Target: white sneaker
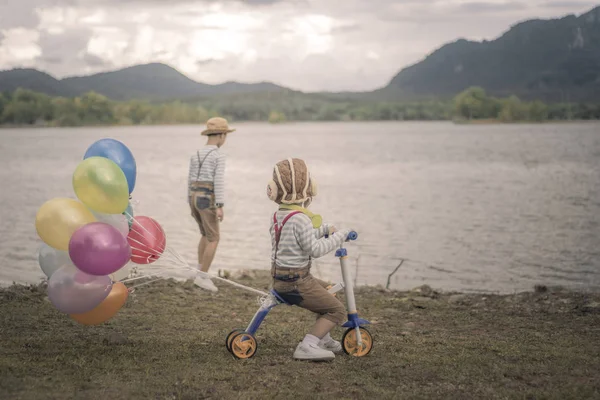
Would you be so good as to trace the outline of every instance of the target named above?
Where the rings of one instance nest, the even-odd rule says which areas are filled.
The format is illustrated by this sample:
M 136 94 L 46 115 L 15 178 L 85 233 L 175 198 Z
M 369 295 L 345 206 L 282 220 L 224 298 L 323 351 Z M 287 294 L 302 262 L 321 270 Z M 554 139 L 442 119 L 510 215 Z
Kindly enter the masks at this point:
M 194 280 L 194 284 L 199 287 L 206 290 L 213 292 L 218 292 L 218 289 L 214 284 L 211 279 L 201 276 L 199 276 Z
M 305 344 L 304 342 L 300 342 L 297 347 L 292 357 L 299 360 L 324 361 L 334 360 L 335 354 L 331 351 L 320 348 L 318 345 L 312 344 Z
M 342 352 L 343 351 L 341 343 L 331 338 L 328 339 L 330 340 L 321 340 L 318 345 L 321 349 L 328 350 L 336 354 L 338 354 Z

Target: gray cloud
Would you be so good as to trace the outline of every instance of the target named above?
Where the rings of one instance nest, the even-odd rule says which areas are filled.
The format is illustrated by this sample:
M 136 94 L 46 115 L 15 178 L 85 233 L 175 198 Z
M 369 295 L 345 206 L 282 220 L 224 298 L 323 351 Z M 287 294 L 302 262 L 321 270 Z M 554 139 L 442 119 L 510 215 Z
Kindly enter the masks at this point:
M 496 3 L 476 2 L 464 3 L 459 6 L 458 9 L 463 12 L 480 13 L 493 12 L 522 10 L 528 8 L 527 3 L 521 2 L 512 1 L 505 3 Z
M 105 60 L 93 54 L 87 52 L 83 55 L 82 60 L 85 64 L 86 65 L 90 67 L 108 67 L 114 65 L 109 61 Z
M 79 28 L 67 30 L 59 34 L 52 34 L 46 31 L 41 31 L 38 43 L 42 52 L 41 57 L 50 59 L 75 58 L 81 52 L 86 49 L 88 42 L 92 35 L 92 31 L 87 28 Z
M 570 1 L 566 0 L 564 1 L 552 1 L 544 3 L 543 4 L 544 7 L 553 8 L 582 8 L 587 7 L 592 8 L 597 4 L 589 1 Z
M 63 58 L 62 58 L 58 56 L 41 56 L 37 59 L 43 63 L 50 64 L 60 64 L 63 62 Z
M 20 0 L 16 1 L 6 0 L 2 0 L 0 3 L 0 29 L 23 28 L 35 28 L 39 23 L 39 17 L 36 11 L 37 8 L 45 7 L 46 8 L 58 6 L 74 6 L 78 4 L 77 0 Z
M 239 3 L 250 6 L 260 6 L 271 5 L 284 2 L 286 0 L 169 0 L 167 5 L 172 6 L 180 4 L 217 3 Z M 100 5 L 114 5 L 133 4 L 137 5 L 141 4 L 148 5 L 166 5 L 165 0 L 88 0 L 57 0 L 55 1 L 75 3 L 82 6 L 91 4 Z M 292 0 L 287 0 L 288 2 Z
M 568 13 L 580 13 L 593 4 L 582 0 L 509 0 L 502 4 L 497 1 L 475 0 L 463 4 L 458 0 L 137 0 L 0 0 L 0 30 L 6 29 L 3 39 L 0 31 L 0 69 L 24 64 L 32 65 L 57 77 L 88 74 L 143 63 L 162 62 L 170 65 L 197 81 L 212 83 L 231 81 L 270 81 L 296 89 L 312 91 L 327 90 L 367 90 L 382 86 L 399 70 L 421 59 L 444 44 L 462 37 L 472 40 L 495 39 L 518 21 L 534 18 L 556 18 Z M 40 25 L 38 11 L 65 6 L 71 7 L 69 13 L 53 12 L 44 14 L 44 25 Z M 10 30 L 17 27 L 27 27 L 27 32 Z
M 28 28 L 36 27 L 39 22 L 39 18 L 32 7 L 35 5 L 36 1 L 28 0 L 21 2 L 12 2 L 0 3 L 0 29 L 8 29 L 21 27 Z
M 284 0 L 241 0 L 242 3 L 252 5 L 269 5 L 281 2 Z
M 210 58 L 212 59 L 208 59 L 200 60 L 196 61 L 196 65 L 201 66 L 205 66 L 219 61 L 215 59 Z
M 349 23 L 351 24 L 346 24 L 333 28 L 332 31 L 334 34 L 337 33 L 341 33 L 341 34 L 360 31 L 362 28 L 361 24 L 355 23 Z
M 96 67 L 104 67 L 109 65 L 95 56 L 88 54 L 86 49 L 89 41 L 92 36 L 92 31 L 84 27 L 79 28 L 68 29 L 58 34 L 53 34 L 44 30 L 40 31 L 40 35 L 38 43 L 41 53 L 35 60 L 40 69 L 59 75 L 63 75 L 69 72 L 77 72 L 87 66 Z

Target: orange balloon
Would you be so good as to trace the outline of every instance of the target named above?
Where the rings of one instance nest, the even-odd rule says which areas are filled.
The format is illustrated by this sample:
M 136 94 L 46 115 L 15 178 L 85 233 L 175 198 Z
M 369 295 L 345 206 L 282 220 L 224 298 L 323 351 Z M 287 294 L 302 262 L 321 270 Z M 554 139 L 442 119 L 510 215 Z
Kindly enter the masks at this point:
M 129 292 L 126 286 L 122 282 L 113 283 L 111 291 L 107 297 L 100 304 L 90 311 L 78 314 L 68 314 L 71 318 L 80 323 L 86 325 L 98 325 L 110 319 L 120 310 L 127 300 Z

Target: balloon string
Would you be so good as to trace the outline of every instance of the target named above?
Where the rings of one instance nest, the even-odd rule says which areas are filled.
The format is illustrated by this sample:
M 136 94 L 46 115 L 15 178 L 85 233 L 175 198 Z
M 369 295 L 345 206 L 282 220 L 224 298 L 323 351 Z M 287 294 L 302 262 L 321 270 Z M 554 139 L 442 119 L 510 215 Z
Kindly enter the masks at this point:
M 143 248 L 129 245 L 131 248 L 143 253 L 150 255 L 155 255 L 153 256 L 161 257 L 162 255 L 171 256 L 171 254 L 165 254 L 164 250 L 159 252 L 157 251 L 148 251 L 148 246 L 147 246 L 143 243 L 135 239 L 129 238 L 129 240 L 141 246 L 143 246 Z M 173 258 L 177 259 L 179 262 L 179 258 Z
M 165 243 L 165 246 L 160 251 L 167 251 L 183 264 L 187 264 L 187 262 L 176 252 Z M 136 230 L 136 222 L 133 216 L 126 211 L 125 210 L 125 214 L 132 219 L 134 219 L 134 223 L 132 225 L 132 230 L 140 235 L 140 231 Z M 154 234 L 141 224 L 137 223 L 140 227 L 154 239 L 157 240 L 157 238 Z M 163 228 L 153 219 L 150 219 L 151 223 L 158 229 L 164 232 Z
M 158 248 L 162 255 L 165 251 L 169 253 L 177 260 L 183 264 L 188 264 L 181 256 L 168 246 L 167 246 L 165 242 L 165 246 L 159 246 Z M 141 232 L 135 228 L 138 225 L 155 240 L 158 238 L 144 226 L 138 223 L 136 223 L 135 219 L 131 230 L 141 235 Z M 155 221 L 151 218 L 151 223 L 158 229 L 163 230 L 161 226 Z M 131 240 L 143 246 L 148 247 L 142 243 L 130 237 Z M 128 217 L 132 218 L 134 217 L 130 214 L 126 212 L 125 213 Z M 161 255 L 159 254 L 154 254 L 155 255 Z M 154 253 L 150 253 L 148 254 L 152 254 Z
M 142 248 L 131 246 L 132 249 L 138 250 L 141 252 L 147 253 L 147 254 L 160 256 L 163 253 L 159 252 L 151 251 L 146 250 L 149 248 L 142 243 L 134 239 L 129 239 L 131 240 L 135 242 L 135 243 L 145 247 L 145 248 L 146 249 Z
M 232 281 L 228 279 L 210 275 L 210 274 L 200 271 L 187 262 L 179 253 L 165 243 L 165 246 L 159 260 L 151 265 L 147 265 L 143 268 L 146 273 L 154 270 L 158 270 L 158 273 L 147 275 L 148 276 L 156 276 L 167 271 L 184 270 L 188 270 L 196 272 L 202 276 L 204 276 L 217 279 L 228 284 L 263 295 L 268 295 L 267 293 Z M 161 277 L 154 280 L 136 285 L 132 287 L 140 286 L 164 279 L 164 277 Z M 152 232 L 140 224 L 138 223 L 153 239 L 157 239 Z M 162 228 L 158 223 L 151 218 L 151 222 L 162 231 Z M 168 266 L 164 265 L 163 261 L 174 261 L 174 263 Z M 127 216 L 133 219 L 133 216 L 126 212 Z M 138 235 L 140 232 L 133 229 Z M 143 245 L 142 243 L 135 241 L 138 243 Z M 144 251 L 140 249 L 135 250 Z M 136 224 L 134 223 L 132 227 Z
M 196 268 L 195 268 L 188 266 L 187 267 L 181 266 L 167 266 L 160 264 L 162 265 L 147 266 L 143 268 L 143 272 L 145 273 L 149 273 L 155 271 L 164 272 L 175 271 L 186 270 L 192 272 L 196 272 L 200 271 Z
M 128 237 L 129 240 L 134 241 L 139 244 L 144 246 L 149 247 L 143 243 L 140 242 L 135 239 Z M 157 246 L 157 249 L 161 251 L 159 252 L 162 252 L 166 249 L 162 246 Z M 132 227 L 132 229 L 131 230 L 138 234 L 142 234 L 141 232 Z M 156 238 L 152 238 L 155 239 L 156 241 Z M 152 234 L 149 232 L 148 232 L 148 233 Z
M 132 289 L 141 286 L 149 284 L 160 280 L 165 279 L 161 277 L 159 278 L 145 282 L 135 285 L 131 286 L 130 289 Z
M 132 246 L 132 248 L 140 252 L 158 257 L 163 261 L 171 261 L 175 266 L 172 265 L 166 269 L 162 263 L 158 265 L 155 264 L 154 267 L 162 267 L 160 271 L 165 272 L 169 270 L 174 271 L 183 269 L 193 271 L 197 271 L 197 268 L 192 267 L 181 255 L 165 243 L 165 247 L 159 247 L 161 253 L 155 253 Z M 136 224 L 134 217 L 129 212 L 125 211 L 124 214 L 134 221 L 132 225 L 132 229 L 135 233 L 142 234 L 137 228 L 138 226 L 155 240 L 158 238 L 144 226 L 139 223 Z M 150 218 L 151 223 L 158 229 L 164 232 L 161 226 L 157 222 Z M 147 246 L 139 241 L 130 237 L 129 237 L 133 242 L 147 248 Z M 149 266 L 144 268 L 145 272 L 150 272 L 146 270 L 155 270 L 155 268 Z M 156 280 L 164 279 L 162 277 Z
M 157 276 L 154 274 L 150 274 L 148 275 L 144 275 L 136 277 L 130 278 L 123 280 L 119 281 L 122 283 L 133 281 L 150 277 Z

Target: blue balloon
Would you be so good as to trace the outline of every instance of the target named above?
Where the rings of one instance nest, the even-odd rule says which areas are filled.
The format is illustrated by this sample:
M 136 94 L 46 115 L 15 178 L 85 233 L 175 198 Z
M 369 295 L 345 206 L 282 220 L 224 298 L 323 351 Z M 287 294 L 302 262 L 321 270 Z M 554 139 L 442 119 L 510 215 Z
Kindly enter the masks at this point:
M 105 138 L 94 143 L 89 147 L 84 156 L 84 159 L 95 156 L 107 158 L 116 163 L 123 171 L 127 180 L 130 195 L 133 192 L 136 181 L 136 162 L 130 150 L 121 142 L 113 139 Z

